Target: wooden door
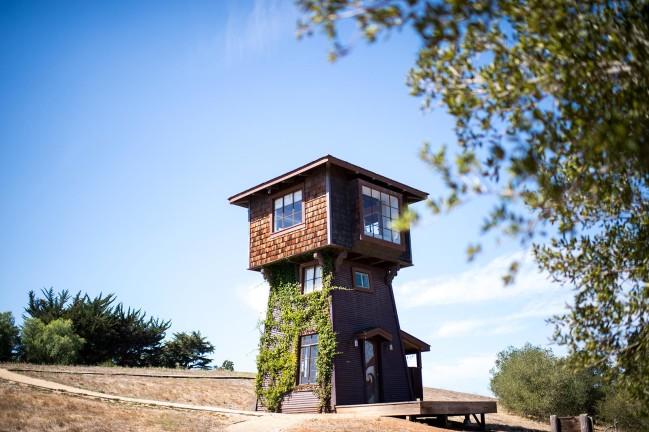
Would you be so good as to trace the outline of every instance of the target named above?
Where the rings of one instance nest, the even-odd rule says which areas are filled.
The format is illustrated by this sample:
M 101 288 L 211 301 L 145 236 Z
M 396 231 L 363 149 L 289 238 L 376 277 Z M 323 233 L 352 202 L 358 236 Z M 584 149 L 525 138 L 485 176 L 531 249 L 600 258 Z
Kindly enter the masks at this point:
M 379 355 L 379 344 L 373 340 L 364 340 L 363 344 L 364 348 L 363 352 L 364 362 L 365 392 L 367 403 L 380 403 L 380 385 L 379 372 L 380 368 Z

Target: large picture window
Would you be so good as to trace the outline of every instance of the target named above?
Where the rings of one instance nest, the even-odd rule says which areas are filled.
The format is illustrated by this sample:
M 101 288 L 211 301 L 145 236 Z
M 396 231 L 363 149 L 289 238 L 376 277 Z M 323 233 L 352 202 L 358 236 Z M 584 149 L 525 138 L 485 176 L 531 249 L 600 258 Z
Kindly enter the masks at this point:
M 316 362 L 318 355 L 318 334 L 311 334 L 313 335 L 302 336 L 300 339 L 299 363 L 300 367 L 298 380 L 298 384 L 312 384 L 316 382 Z
M 311 292 L 318 291 L 322 289 L 322 268 L 320 265 L 304 266 L 303 268 L 302 281 L 303 289 L 303 293 L 306 294 Z
M 399 201 L 398 197 L 376 189 L 364 185 L 362 186 L 363 224 L 363 230 L 365 235 L 391 242 L 397 244 L 401 244 L 401 235 L 399 231 L 392 228 L 392 222 L 396 221 L 399 217 Z
M 303 213 L 302 190 L 297 190 L 280 197 L 274 200 L 273 229 L 274 232 L 282 230 L 302 223 L 303 219 Z

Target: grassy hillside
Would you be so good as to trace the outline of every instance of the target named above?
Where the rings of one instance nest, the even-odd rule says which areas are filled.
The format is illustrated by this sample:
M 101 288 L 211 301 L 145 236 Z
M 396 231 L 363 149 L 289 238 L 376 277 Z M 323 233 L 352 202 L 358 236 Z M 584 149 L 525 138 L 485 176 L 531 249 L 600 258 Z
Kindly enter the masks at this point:
M 112 431 L 116 430 L 151 431 L 184 431 L 189 430 L 226 431 L 229 425 L 238 430 L 280 430 L 294 432 L 324 432 L 341 430 L 374 432 L 383 431 L 428 432 L 445 430 L 396 419 L 369 417 L 362 418 L 337 415 L 288 415 L 263 417 L 259 419 L 246 415 L 226 414 L 147 406 L 143 404 L 125 403 L 73 395 L 0 380 L 0 431 Z M 44 366 L 13 364 L 0 364 L 4 368 L 29 376 L 93 391 L 130 397 L 219 407 L 241 410 L 250 410 L 254 403 L 254 374 L 219 371 L 186 371 L 182 370 Z M 487 415 L 488 431 L 515 432 L 549 431 L 549 426 L 501 413 Z M 465 394 L 434 389 L 425 389 L 425 399 L 456 400 L 466 398 Z M 460 426 L 462 418 L 456 418 L 455 427 Z

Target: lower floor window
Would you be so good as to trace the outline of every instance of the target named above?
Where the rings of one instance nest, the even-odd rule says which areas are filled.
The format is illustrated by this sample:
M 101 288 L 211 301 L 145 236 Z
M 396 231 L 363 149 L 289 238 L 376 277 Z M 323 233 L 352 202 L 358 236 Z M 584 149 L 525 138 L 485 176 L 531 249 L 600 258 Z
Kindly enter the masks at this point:
M 318 334 L 311 334 L 313 335 L 302 336 L 300 339 L 300 353 L 299 362 L 300 368 L 299 373 L 298 384 L 311 384 L 316 382 L 316 362 L 318 354 Z

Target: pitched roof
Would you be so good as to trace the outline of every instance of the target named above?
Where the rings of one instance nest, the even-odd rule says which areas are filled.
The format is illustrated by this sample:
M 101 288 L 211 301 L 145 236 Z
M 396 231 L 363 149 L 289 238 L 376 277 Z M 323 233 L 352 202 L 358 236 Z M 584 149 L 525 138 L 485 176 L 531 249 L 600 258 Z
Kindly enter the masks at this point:
M 264 192 L 268 189 L 293 177 L 301 175 L 322 165 L 331 164 L 345 169 L 371 181 L 380 183 L 385 186 L 394 190 L 398 190 L 403 193 L 405 201 L 410 204 L 424 200 L 428 197 L 427 193 L 396 181 L 366 169 L 334 157 L 330 155 L 327 155 L 286 173 L 230 197 L 228 201 L 232 204 L 248 208 L 248 203 L 247 198 L 257 193 Z

